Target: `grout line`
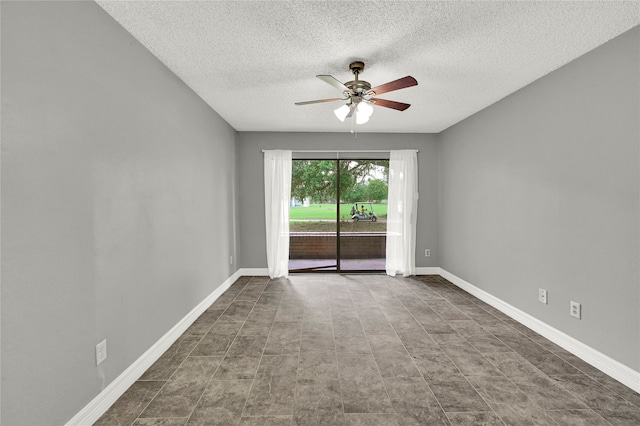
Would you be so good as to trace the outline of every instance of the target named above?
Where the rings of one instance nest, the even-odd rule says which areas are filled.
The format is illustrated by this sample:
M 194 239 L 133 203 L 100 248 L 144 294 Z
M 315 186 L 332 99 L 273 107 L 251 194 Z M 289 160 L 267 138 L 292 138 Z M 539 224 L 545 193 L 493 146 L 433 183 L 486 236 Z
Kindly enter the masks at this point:
M 437 403 L 441 410 L 447 420 L 451 422 L 451 420 L 442 406 L 441 402 L 436 396 L 428 381 L 424 376 L 413 360 L 413 356 L 409 353 L 401 339 L 400 340 L 403 346 L 411 358 L 414 365 L 417 369 L 421 377 Z M 400 299 L 397 300 L 411 316 L 418 325 L 425 333 L 429 337 L 433 343 L 439 347 L 439 345 L 423 327 L 421 323 L 414 317 L 412 313 Z M 410 286 L 404 286 L 407 288 L 412 292 L 413 292 L 418 299 L 422 301 L 418 294 L 413 291 Z M 458 368 L 454 363 L 453 365 Z M 394 296 L 397 297 L 394 292 Z M 437 312 L 433 311 L 437 314 L 438 316 Z
M 334 355 L 338 386 L 340 394 L 340 403 L 342 411 L 342 415 L 345 416 L 344 407 L 344 398 L 343 391 L 341 383 L 341 378 L 339 366 L 338 361 L 338 357 L 336 341 L 335 330 L 333 326 L 333 309 L 331 301 L 330 292 L 329 288 L 327 286 L 327 295 L 329 302 L 329 308 L 330 326 L 332 331 L 332 335 L 334 344 Z
M 502 418 L 493 408 L 488 402 L 477 390 L 447 353 L 443 349 L 439 342 L 432 338 L 430 333 L 427 332 L 419 321 L 418 323 L 434 342 L 438 347 L 442 353 L 460 373 L 462 378 L 469 384 L 490 409 L 500 420 L 504 424 Z M 450 422 L 452 421 L 448 413 L 442 406 L 442 404 L 433 391 L 428 381 L 423 377 L 423 379 L 433 394 L 445 416 Z M 449 322 L 440 315 L 437 311 L 430 307 L 428 303 L 420 298 L 418 294 L 414 291 L 414 294 L 427 306 L 434 311 L 434 313 L 450 326 Z M 446 301 L 453 306 L 442 294 L 435 289 L 428 287 L 430 288 Z M 459 332 L 452 327 L 456 335 L 458 335 L 464 338 Z M 423 286 L 428 284 L 421 282 Z M 413 316 L 408 308 L 405 307 L 409 312 Z M 414 320 L 417 320 L 414 316 Z M 462 312 L 465 316 L 467 315 Z
M 500 415 L 495 411 L 493 407 L 489 402 L 478 390 L 469 380 L 467 376 L 462 372 L 456 364 L 437 341 L 435 342 L 440 348 L 443 353 L 449 360 L 458 370 L 461 374 L 464 379 L 484 402 L 490 409 L 490 411 L 494 413 L 500 420 L 505 425 L 504 421 Z M 486 360 L 492 365 L 494 365 L 488 359 Z M 478 352 L 481 356 L 486 359 L 479 351 Z M 498 369 L 503 376 L 505 375 Z M 457 335 L 458 334 L 456 330 Z
M 298 388 L 298 373 L 300 365 L 301 354 L 302 344 L 302 334 L 304 323 L 304 319 L 305 303 L 308 296 L 308 283 L 305 283 L 305 289 L 304 296 L 302 302 L 303 306 L 298 337 L 299 342 L 298 349 L 298 356 L 296 368 L 296 377 L 294 387 L 293 396 L 292 417 L 291 424 L 294 424 L 295 417 L 296 399 Z
M 354 303 L 355 310 L 362 328 L 364 336 L 370 351 L 371 357 L 373 360 L 381 382 L 383 388 L 392 410 L 397 416 L 398 414 L 394 407 L 391 399 L 385 385 L 380 369 L 369 340 L 368 335 L 364 329 L 360 315 L 357 308 Z M 377 301 L 371 292 L 368 287 L 366 289 L 367 291 L 375 302 L 377 307 L 382 313 L 382 314 L 394 331 L 395 334 L 395 330 L 389 322 L 384 313 L 380 308 Z M 352 297 L 351 293 L 349 297 Z M 395 336 L 399 339 L 397 335 Z
M 132 426 L 138 419 L 140 419 L 140 415 L 148 408 L 151 403 L 159 394 L 161 390 L 165 387 L 168 380 L 166 380 L 164 384 L 161 387 L 149 401 L 139 413 L 136 417 L 131 423 Z
M 199 344 L 203 340 L 206 333 L 204 333 L 190 351 L 186 355 L 175 370 L 173 372 L 164 382 L 164 383 L 161 387 L 151 399 L 140 412 L 136 418 L 132 423 L 132 425 L 139 419 L 141 414 L 147 409 L 168 383 L 176 373 L 183 365 L 186 361 L 191 355 L 191 354 Z M 192 413 L 191 412 L 187 418 L 191 418 L 190 417 Z M 180 337 L 184 336 L 184 333 L 180 336 Z M 217 369 L 219 366 L 215 368 L 217 372 Z M 197 407 L 197 402 L 194 408 L 194 410 L 196 405 Z M 139 381 L 141 380 L 136 380 Z M 149 381 L 151 380 L 146 380 Z
M 240 412 L 240 421 L 244 414 L 248 400 L 249 400 L 254 385 L 257 378 L 257 374 L 263 359 L 264 352 L 271 332 L 271 328 L 273 327 L 273 321 L 268 334 L 267 335 L 267 340 L 266 340 L 260 356 L 260 359 L 257 366 L 246 398 L 241 411 Z M 264 292 L 268 285 L 271 279 L 267 279 L 267 284 L 262 291 L 253 306 L 247 317 L 248 318 L 251 314 L 257 303 L 257 302 Z M 254 277 L 252 277 L 247 285 L 252 281 Z M 237 337 L 240 333 L 241 327 L 238 331 Z M 242 325 L 246 324 L 246 318 Z M 229 348 L 232 346 L 230 344 Z
M 527 358 L 523 356 L 519 353 L 507 343 L 502 340 L 497 336 L 487 330 L 485 330 L 489 335 L 495 338 L 504 345 L 511 350 L 510 353 L 516 354 L 522 358 L 543 375 L 549 377 L 548 375 L 540 370 L 535 366 L 529 362 Z M 528 394 L 519 387 L 517 383 L 513 382 L 511 378 L 505 375 L 502 371 L 496 364 L 486 357 L 481 353 L 484 359 L 499 370 L 502 375 L 506 380 L 513 385 L 520 391 L 528 395 Z M 498 417 L 504 422 L 499 414 L 495 411 L 493 407 L 471 382 L 467 378 L 467 381 L 474 389 L 478 394 Z M 526 335 L 522 333 L 517 329 L 511 326 L 498 318 L 496 318 L 512 328 L 514 333 L 515 332 L 530 340 L 536 344 L 538 343 L 531 339 Z M 540 412 L 545 412 L 544 408 L 534 402 L 532 403 L 538 407 Z M 541 348 L 547 350 L 543 346 L 538 344 Z M 552 419 L 548 419 L 552 422 L 557 423 Z M 491 313 L 485 310 L 485 311 L 491 315 Z M 462 375 L 466 380 L 466 376 Z M 445 352 L 445 355 L 449 356 Z M 473 298 L 470 299 L 473 301 Z M 479 323 L 480 327 L 482 327 Z
M 239 334 L 246 321 L 246 318 L 241 327 L 239 328 L 237 333 L 233 340 L 225 352 L 221 357 L 220 361 L 214 372 L 212 374 L 204 388 L 204 389 L 187 418 L 187 423 L 191 418 L 211 383 L 215 375 L 224 361 L 226 354 Z M 215 326 L 215 323 L 233 303 L 251 281 L 254 278 L 250 278 L 244 285 L 241 290 L 237 293 L 225 310 L 214 322 L 210 328 L 209 331 Z M 191 356 L 190 355 L 197 346 L 196 344 L 192 350 L 187 357 Z M 252 309 L 247 316 L 247 319 L 253 310 L 253 306 Z M 200 340 L 200 343 L 204 338 L 205 334 Z M 254 305 L 255 308 L 255 302 Z

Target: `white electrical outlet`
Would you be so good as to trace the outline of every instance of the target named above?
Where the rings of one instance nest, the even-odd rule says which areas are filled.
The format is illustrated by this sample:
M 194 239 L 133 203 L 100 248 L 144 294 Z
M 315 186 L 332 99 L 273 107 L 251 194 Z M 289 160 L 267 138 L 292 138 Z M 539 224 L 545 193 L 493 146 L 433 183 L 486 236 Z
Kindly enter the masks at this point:
M 105 361 L 107 357 L 107 342 L 105 338 L 103 341 L 96 345 L 96 365 L 98 365 Z
M 570 315 L 576 318 L 581 319 L 581 304 L 577 302 L 571 301 L 570 304 Z
M 232 265 L 233 263 L 233 256 L 230 256 L 229 259 L 230 264 Z
M 544 303 L 542 304 L 547 304 L 547 292 L 545 289 L 539 288 L 539 302 Z
M 430 257 L 430 249 L 425 249 L 425 257 Z

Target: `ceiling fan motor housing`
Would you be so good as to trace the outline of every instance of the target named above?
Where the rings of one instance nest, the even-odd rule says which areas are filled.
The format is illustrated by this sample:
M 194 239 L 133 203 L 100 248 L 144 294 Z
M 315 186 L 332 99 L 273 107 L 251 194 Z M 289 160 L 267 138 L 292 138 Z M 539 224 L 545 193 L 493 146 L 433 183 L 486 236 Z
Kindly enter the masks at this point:
M 348 88 L 355 92 L 357 96 L 352 96 L 352 100 L 354 103 L 358 103 L 363 100 L 362 98 L 367 91 L 371 89 L 370 83 L 366 81 L 358 79 L 358 75 L 364 70 L 365 66 L 364 62 L 358 61 L 350 63 L 349 67 L 352 72 L 355 76 L 355 80 L 344 83 Z
M 357 93 L 365 93 L 372 88 L 369 82 L 361 80 L 353 80 L 355 81 L 350 81 L 345 83 L 345 87 L 346 86 L 352 90 Z

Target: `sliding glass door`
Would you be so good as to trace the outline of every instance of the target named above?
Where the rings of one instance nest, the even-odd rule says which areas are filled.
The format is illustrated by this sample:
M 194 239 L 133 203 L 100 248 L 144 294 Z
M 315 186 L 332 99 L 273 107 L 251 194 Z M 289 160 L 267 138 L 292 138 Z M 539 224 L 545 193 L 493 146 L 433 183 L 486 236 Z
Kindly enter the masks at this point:
M 357 272 L 385 271 L 386 211 L 388 172 L 388 160 L 333 160 L 293 160 L 290 217 L 290 255 L 289 266 L 290 272 L 312 272 L 316 271 Z
M 337 160 L 293 160 L 292 167 L 292 182 L 290 212 L 290 245 L 289 268 L 290 272 L 317 271 L 338 271 L 338 231 L 336 221 L 338 215 Z
M 364 271 L 385 271 L 386 237 L 386 224 L 388 189 L 388 160 L 339 160 L 339 173 L 341 178 L 340 193 L 341 204 L 338 242 L 340 266 L 341 271 L 359 272 Z

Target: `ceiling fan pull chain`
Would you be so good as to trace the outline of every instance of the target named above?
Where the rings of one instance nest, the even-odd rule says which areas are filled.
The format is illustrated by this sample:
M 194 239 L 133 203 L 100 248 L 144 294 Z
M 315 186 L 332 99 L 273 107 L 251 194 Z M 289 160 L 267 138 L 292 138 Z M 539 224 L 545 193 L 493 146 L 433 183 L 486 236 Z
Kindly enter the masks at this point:
M 354 113 L 351 118 L 351 133 L 354 134 L 356 140 L 358 139 L 357 126 L 355 126 L 355 119 L 356 113 Z

